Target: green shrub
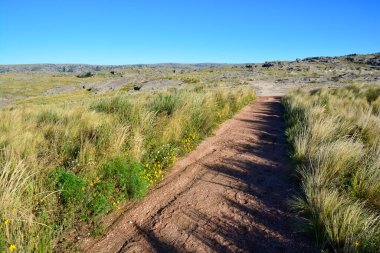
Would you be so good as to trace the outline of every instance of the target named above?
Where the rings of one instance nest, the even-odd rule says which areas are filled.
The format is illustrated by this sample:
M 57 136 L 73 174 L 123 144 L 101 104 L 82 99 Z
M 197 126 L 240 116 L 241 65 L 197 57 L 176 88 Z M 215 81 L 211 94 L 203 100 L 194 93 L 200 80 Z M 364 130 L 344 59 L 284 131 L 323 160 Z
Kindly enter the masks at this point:
M 64 168 L 59 167 L 55 169 L 53 174 L 56 182 L 56 186 L 59 193 L 60 198 L 61 202 L 65 205 L 73 205 L 78 204 L 83 201 L 85 195 L 84 188 L 86 184 L 85 180 L 80 177 L 76 175 L 72 172 L 64 169 Z
M 150 152 L 145 155 L 142 160 L 145 165 L 144 170 L 145 168 L 145 177 L 148 182 L 152 184 L 163 177 L 163 171 L 173 165 L 180 150 L 175 145 L 171 144 L 165 144 L 160 147 L 156 148 Z M 188 149 L 186 153 L 189 151 Z
M 143 166 L 139 163 L 135 161 L 129 160 L 119 157 L 112 160 L 106 164 L 102 167 L 102 179 L 112 181 L 114 185 L 115 189 L 117 189 L 119 193 L 124 194 L 130 198 L 138 198 L 144 196 L 147 190 L 148 185 L 143 176 Z
M 113 208 L 112 204 L 112 200 L 115 193 L 115 185 L 114 181 L 110 180 L 105 180 L 96 184 L 92 193 L 88 206 L 91 213 L 93 215 L 97 216 L 108 213 Z

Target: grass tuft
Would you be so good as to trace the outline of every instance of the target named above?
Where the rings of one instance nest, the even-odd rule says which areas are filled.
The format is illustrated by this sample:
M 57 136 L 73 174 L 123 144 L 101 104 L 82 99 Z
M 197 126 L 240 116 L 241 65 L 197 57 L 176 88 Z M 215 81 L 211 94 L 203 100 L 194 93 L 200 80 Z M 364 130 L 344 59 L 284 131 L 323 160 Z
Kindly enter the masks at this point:
M 291 201 L 291 206 L 301 214 L 299 225 L 302 231 L 313 234 L 322 249 L 334 252 L 377 252 L 380 247 L 380 162 L 379 158 L 380 150 L 379 134 L 380 130 L 380 115 L 373 112 L 374 104 L 379 98 L 378 88 L 370 86 L 366 87 L 351 86 L 334 90 L 320 89 L 309 92 L 295 91 L 283 99 L 286 110 L 286 118 L 288 126 L 286 133 L 289 141 L 292 146 L 292 155 L 297 165 L 295 172 L 300 180 L 303 192 Z

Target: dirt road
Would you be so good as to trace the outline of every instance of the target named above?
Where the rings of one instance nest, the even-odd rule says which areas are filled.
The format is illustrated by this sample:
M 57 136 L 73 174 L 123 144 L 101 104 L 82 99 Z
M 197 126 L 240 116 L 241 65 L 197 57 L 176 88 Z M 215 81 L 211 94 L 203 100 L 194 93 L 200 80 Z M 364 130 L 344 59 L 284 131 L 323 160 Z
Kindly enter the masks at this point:
M 145 198 L 129 207 L 108 229 L 105 236 L 96 241 L 89 239 L 81 240 L 80 246 L 86 252 L 240 252 L 314 252 L 307 244 L 307 240 L 294 232 L 293 226 L 294 216 L 287 208 L 287 202 L 294 188 L 289 176 L 290 170 L 284 135 L 284 123 L 281 117 L 282 111 L 279 97 L 259 97 L 255 102 L 220 127 L 214 136 L 207 139 L 195 150 L 177 163 L 162 183 Z

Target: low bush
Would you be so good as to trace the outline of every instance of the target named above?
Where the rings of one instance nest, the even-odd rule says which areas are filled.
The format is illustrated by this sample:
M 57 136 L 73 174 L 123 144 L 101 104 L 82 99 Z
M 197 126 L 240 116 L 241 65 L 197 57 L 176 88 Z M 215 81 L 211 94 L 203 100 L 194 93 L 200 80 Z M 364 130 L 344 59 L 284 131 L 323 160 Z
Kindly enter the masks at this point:
M 55 178 L 57 190 L 59 194 L 60 199 L 64 205 L 78 205 L 84 198 L 84 189 L 87 183 L 82 178 L 76 175 L 72 172 L 66 170 L 62 168 L 58 168 L 53 173 Z
M 113 190 L 119 192 L 121 196 L 125 196 L 125 198 L 139 198 L 145 195 L 148 186 L 145 180 L 144 175 L 144 170 L 143 166 L 139 162 L 133 161 L 128 161 L 124 159 L 119 157 L 120 158 L 115 158 L 108 163 L 103 166 L 101 170 L 102 179 L 108 181 L 113 182 Z
M 78 78 L 88 78 L 93 76 L 95 75 L 91 72 L 87 72 L 77 75 Z

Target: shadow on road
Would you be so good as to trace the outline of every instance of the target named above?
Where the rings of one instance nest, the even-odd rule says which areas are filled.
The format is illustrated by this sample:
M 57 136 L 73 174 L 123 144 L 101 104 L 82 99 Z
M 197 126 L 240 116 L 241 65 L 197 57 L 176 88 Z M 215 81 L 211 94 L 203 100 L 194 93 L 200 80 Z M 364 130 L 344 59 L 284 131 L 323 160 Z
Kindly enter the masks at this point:
M 297 187 L 291 178 L 291 164 L 287 154 L 287 146 L 284 134 L 285 127 L 283 117 L 283 111 L 279 97 L 259 97 L 255 103 L 249 106 L 231 120 L 222 125 L 215 136 L 206 140 L 178 164 L 157 189 L 153 191 L 143 200 L 125 212 L 110 230 L 111 232 L 87 251 L 92 252 L 110 252 L 109 248 L 116 248 L 121 252 L 287 252 L 317 252 L 308 239 L 296 232 L 294 228 L 295 214 L 289 211 L 287 203 Z M 99 250 L 97 245 L 101 245 L 106 250 Z

